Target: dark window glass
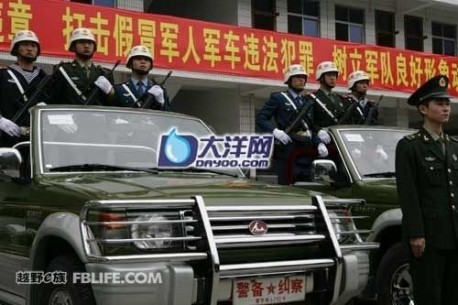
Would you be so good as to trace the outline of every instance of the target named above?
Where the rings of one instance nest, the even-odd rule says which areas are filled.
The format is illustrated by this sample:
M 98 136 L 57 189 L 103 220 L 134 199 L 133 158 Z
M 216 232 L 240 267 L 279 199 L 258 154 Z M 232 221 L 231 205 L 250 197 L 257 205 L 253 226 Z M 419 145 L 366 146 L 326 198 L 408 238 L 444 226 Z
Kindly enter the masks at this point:
M 301 17 L 289 15 L 288 18 L 288 32 L 290 33 L 302 35 L 302 19 Z
M 288 11 L 289 13 L 302 14 L 302 0 L 288 0 Z
M 405 38 L 405 48 L 409 50 L 423 51 L 424 46 L 423 41 L 423 19 L 419 17 L 409 16 L 406 15 L 404 18 Z
M 443 54 L 446 55 L 455 56 L 456 51 L 455 50 L 455 41 L 447 40 L 445 40 L 444 43 L 444 50 Z
M 348 13 L 348 9 L 344 7 L 338 6 L 336 6 L 335 9 L 335 19 L 341 21 L 349 21 Z
M 432 31 L 433 39 L 432 37 L 433 45 L 433 53 L 438 54 L 446 55 L 455 56 L 456 52 L 456 26 L 454 25 L 438 23 L 439 22 L 432 22 L 431 27 L 432 25 Z
M 304 4 L 304 15 L 319 17 L 319 1 L 305 1 Z
M 440 39 L 434 38 L 432 39 L 433 53 L 438 54 L 442 54 L 443 50 L 442 45 L 442 40 Z
M 310 36 L 319 37 L 319 0 L 288 0 L 288 32 L 291 33 L 300 34 Z
M 394 47 L 395 45 L 395 28 L 394 23 L 395 25 L 394 13 L 376 10 L 375 13 L 375 18 L 376 44 L 381 46 Z
M 364 42 L 364 10 L 351 8 L 335 5 L 336 33 L 336 39 L 339 40 L 355 42 L 361 43 Z
M 275 28 L 275 22 L 273 18 L 269 16 L 261 15 L 257 15 L 255 19 L 253 21 L 253 27 L 257 29 L 274 30 Z
M 348 27 L 346 24 L 336 23 L 336 39 L 339 40 L 344 41 L 348 41 Z
M 252 24 L 253 28 L 269 30 L 275 30 L 276 20 L 275 4 L 274 0 L 252 0 L 251 5 L 252 3 Z
M 274 7 L 274 0 L 252 0 L 252 9 L 262 11 L 268 12 L 272 12 L 272 8 Z
M 349 9 L 349 21 L 353 23 L 363 24 L 364 22 L 364 14 L 363 10 L 357 9 Z
M 88 4 L 92 4 L 92 0 L 70 0 L 70 2 L 84 3 Z

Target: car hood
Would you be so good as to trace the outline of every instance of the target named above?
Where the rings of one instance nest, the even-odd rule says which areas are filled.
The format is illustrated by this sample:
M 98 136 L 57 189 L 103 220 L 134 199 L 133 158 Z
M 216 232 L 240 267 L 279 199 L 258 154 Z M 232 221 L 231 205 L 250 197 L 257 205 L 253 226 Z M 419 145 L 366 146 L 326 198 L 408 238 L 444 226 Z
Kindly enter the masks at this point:
M 386 204 L 390 203 L 397 204 L 397 196 L 396 181 L 393 177 L 388 179 L 365 179 L 356 183 L 356 196 L 360 196 L 361 198 L 365 198 L 367 202 L 382 202 Z
M 95 200 L 102 199 L 106 200 L 139 199 L 178 198 L 187 198 L 191 196 L 200 195 L 209 203 L 217 205 L 236 204 L 246 205 L 248 199 L 250 204 L 270 205 L 277 204 L 299 204 L 310 203 L 311 192 L 292 187 L 267 184 L 255 181 L 222 176 L 195 176 L 186 177 L 139 174 L 107 174 L 86 173 L 78 175 L 70 175 L 48 178 L 42 181 L 43 186 L 51 187 L 79 198 L 83 197 L 87 200 Z

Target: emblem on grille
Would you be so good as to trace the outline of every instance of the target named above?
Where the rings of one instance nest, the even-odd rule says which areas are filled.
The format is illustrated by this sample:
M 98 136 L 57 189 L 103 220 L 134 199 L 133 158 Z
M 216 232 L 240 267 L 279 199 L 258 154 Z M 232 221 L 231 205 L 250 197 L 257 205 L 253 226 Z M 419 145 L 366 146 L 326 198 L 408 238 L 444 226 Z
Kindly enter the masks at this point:
M 264 235 L 266 234 L 268 229 L 267 225 L 264 221 L 260 220 L 255 220 L 251 222 L 248 227 L 251 234 L 254 235 Z

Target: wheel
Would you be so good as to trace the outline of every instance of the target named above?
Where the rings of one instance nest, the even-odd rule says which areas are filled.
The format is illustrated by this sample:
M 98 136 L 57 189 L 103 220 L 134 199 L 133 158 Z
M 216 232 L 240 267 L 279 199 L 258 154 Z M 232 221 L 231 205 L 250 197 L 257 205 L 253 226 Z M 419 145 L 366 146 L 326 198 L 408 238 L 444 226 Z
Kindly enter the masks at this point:
M 46 269 L 46 273 L 51 272 L 60 271 L 66 273 L 66 284 L 59 284 L 51 283 L 43 284 L 43 288 L 41 292 L 41 305 L 95 305 L 95 302 L 90 284 L 73 283 L 72 281 L 74 272 L 86 272 L 83 265 L 76 256 L 69 255 L 64 256 L 58 256 L 52 260 Z
M 377 301 L 379 305 L 414 305 L 413 298 L 413 283 L 409 268 L 409 255 L 407 246 L 404 244 L 396 243 L 385 253 L 379 265 L 377 275 Z

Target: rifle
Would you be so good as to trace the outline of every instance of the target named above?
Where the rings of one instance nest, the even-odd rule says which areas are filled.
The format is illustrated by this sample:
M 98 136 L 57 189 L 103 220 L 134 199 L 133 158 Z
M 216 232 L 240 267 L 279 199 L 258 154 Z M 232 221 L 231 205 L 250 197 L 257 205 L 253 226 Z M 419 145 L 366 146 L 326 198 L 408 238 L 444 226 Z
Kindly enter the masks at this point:
M 24 113 L 31 107 L 38 103 L 37 99 L 40 97 L 40 93 L 47 87 L 49 82 L 53 80 L 53 78 L 54 74 L 51 75 L 47 75 L 41 79 L 37 86 L 36 86 L 34 91 L 28 99 L 25 92 L 20 98 L 25 100 L 25 102 L 22 107 L 22 108 L 17 111 L 14 115 L 11 120 L 15 123 L 18 124 Z
M 150 109 L 153 102 L 154 100 L 155 102 L 155 97 L 147 92 L 145 92 L 142 97 L 139 98 L 140 101 L 145 95 L 144 101 L 143 103 L 139 103 L 136 105 L 140 107 L 138 108 L 146 109 Z M 160 83 L 158 83 L 153 77 L 151 80 L 153 84 L 154 85 L 158 85 L 161 87 L 163 86 L 171 75 L 172 73 L 171 69 L 168 73 Z
M 308 95 L 312 97 L 317 104 L 322 108 L 335 123 L 338 123 L 338 120 L 334 115 L 326 106 L 323 102 L 319 100 L 317 96 L 312 93 L 308 93 Z
M 84 93 L 80 95 L 80 98 L 83 99 L 83 104 L 86 105 L 90 105 L 91 103 L 95 98 L 98 94 L 100 89 L 95 85 L 94 85 L 91 90 L 86 97 L 84 94 Z M 114 65 L 112 69 L 106 74 L 104 76 L 109 79 L 110 78 L 111 78 L 114 72 L 114 71 L 121 61 L 122 60 L 117 60 Z
M 297 115 L 293 122 L 288 126 L 284 130 L 286 134 L 289 134 L 300 121 L 303 123 L 307 133 L 310 137 L 310 129 L 306 122 L 303 120 L 303 116 L 310 110 L 313 105 L 313 103 L 309 103 L 307 106 L 303 107 L 302 108 L 297 114 Z
M 346 97 L 351 103 L 347 108 L 344 114 L 344 115 L 341 116 L 337 123 L 338 125 L 347 123 L 348 120 L 353 113 L 355 109 L 357 109 L 359 113 L 360 117 L 363 118 L 363 114 L 359 108 L 358 107 L 358 101 L 355 100 L 349 96 L 347 97 Z M 360 120 L 357 122 L 361 122 L 361 119 Z
M 381 95 L 376 103 L 372 107 L 369 111 L 368 116 L 367 116 L 365 121 L 365 125 L 370 125 L 372 121 L 373 117 L 378 109 L 380 103 L 384 96 L 385 95 Z

